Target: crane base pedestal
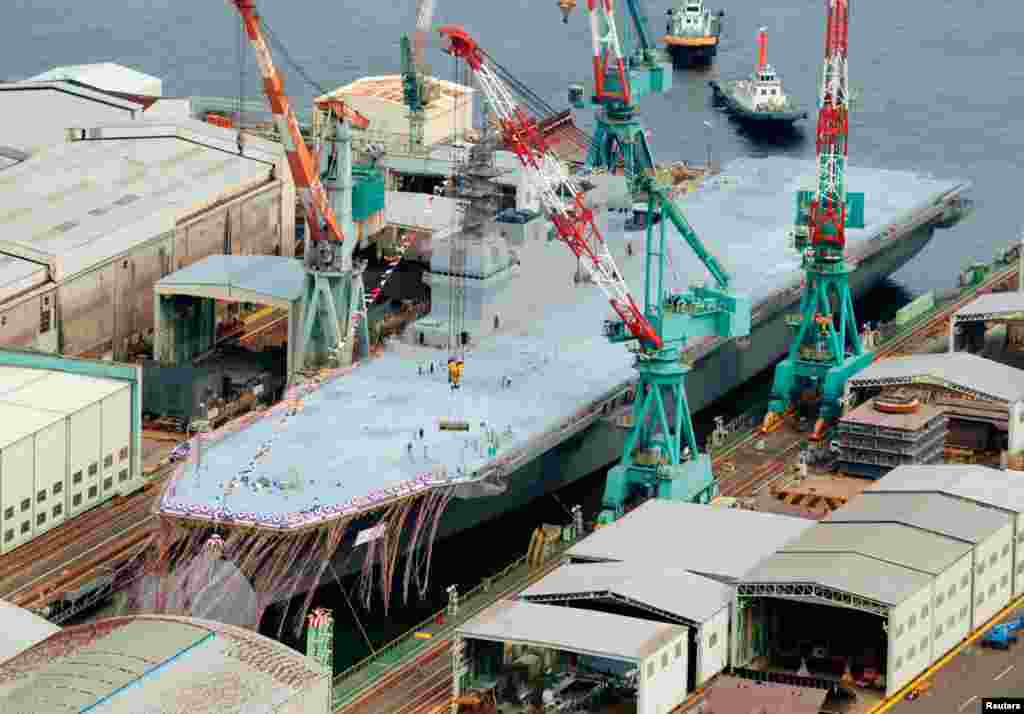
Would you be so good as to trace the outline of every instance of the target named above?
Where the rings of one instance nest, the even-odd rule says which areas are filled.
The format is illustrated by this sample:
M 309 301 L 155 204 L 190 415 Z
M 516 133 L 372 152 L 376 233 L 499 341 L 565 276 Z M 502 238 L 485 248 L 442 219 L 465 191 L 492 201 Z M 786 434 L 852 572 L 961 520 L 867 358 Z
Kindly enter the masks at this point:
M 653 157 L 642 126 L 639 121 L 631 116 L 618 118 L 612 111 L 608 110 L 599 114 L 596 119 L 596 127 L 586 161 L 586 167 L 596 169 L 604 169 L 613 175 L 621 166 L 630 182 L 630 190 L 635 193 L 638 189 L 634 182 L 654 168 Z
M 821 384 L 821 399 L 818 411 L 819 418 L 829 421 L 839 418 L 842 414 L 841 400 L 843 396 L 846 383 L 850 378 L 871 364 L 875 353 L 868 350 L 858 355 L 851 355 L 838 365 L 787 359 L 776 365 L 769 412 L 780 414 L 799 399 L 800 390 L 810 383 Z
M 698 454 L 693 458 L 677 465 L 661 465 L 656 467 L 623 465 L 614 466 L 608 473 L 602 502 L 603 508 L 598 520 L 599 525 L 609 525 L 623 515 L 626 503 L 639 492 L 643 496 L 671 501 L 707 504 L 718 495 L 718 485 L 713 476 L 711 461 L 707 454 Z
M 356 313 L 363 313 L 363 290 L 361 273 L 307 270 L 304 297 L 302 305 L 302 329 L 298 363 L 307 368 L 315 368 L 323 365 L 333 358 L 337 358 L 341 365 L 350 364 L 356 357 L 356 344 L 367 353 L 369 348 L 369 337 L 365 315 L 360 315 L 357 327 L 353 333 L 353 319 Z

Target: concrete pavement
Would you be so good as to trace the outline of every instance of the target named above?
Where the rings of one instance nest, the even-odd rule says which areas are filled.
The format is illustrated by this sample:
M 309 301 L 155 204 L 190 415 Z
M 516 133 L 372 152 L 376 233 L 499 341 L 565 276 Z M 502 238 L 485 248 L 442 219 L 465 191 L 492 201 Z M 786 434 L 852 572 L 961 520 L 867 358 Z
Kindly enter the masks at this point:
M 976 714 L 982 711 L 981 700 L 988 697 L 1024 696 L 1024 642 L 1013 643 L 1009 650 L 998 650 L 982 647 L 979 640 L 968 646 L 931 677 L 932 688 L 915 701 L 901 700 L 888 710 L 888 714 Z M 1018 616 L 1024 612 L 1023 607 L 1006 617 Z

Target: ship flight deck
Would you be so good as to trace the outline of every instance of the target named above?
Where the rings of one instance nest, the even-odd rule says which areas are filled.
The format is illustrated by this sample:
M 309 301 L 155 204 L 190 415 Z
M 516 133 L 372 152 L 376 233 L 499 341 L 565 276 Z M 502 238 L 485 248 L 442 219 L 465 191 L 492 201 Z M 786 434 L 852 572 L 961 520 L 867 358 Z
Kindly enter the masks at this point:
M 309 392 L 290 418 L 281 417 L 285 407 L 204 447 L 197 475 L 195 459 L 182 468 L 165 491 L 160 507 L 163 516 L 201 521 L 232 520 L 269 528 L 311 527 L 319 522 L 376 510 L 381 504 L 407 494 L 474 478 L 489 462 L 507 460 L 547 432 L 567 427 L 582 410 L 627 390 L 635 376 L 630 352 L 602 337 L 602 323 L 612 311 L 596 286 L 575 283 L 576 260 L 567 247 L 554 242 L 534 241 L 521 246 L 516 276 L 498 297 L 501 328 L 469 347 L 461 390 L 448 387 L 445 352 L 402 343 Z M 796 193 L 814 173 L 813 162 L 786 158 L 739 159 L 680 200 L 685 217 L 734 276 L 733 286 L 752 297 L 755 305 L 800 280 L 799 258 L 789 245 Z M 850 190 L 866 192 L 866 228 L 847 232 L 852 250 L 964 184 L 955 180 L 938 180 L 908 171 L 848 168 Z M 609 213 L 604 235 L 635 298 L 643 295 L 643 232 L 626 232 L 623 214 Z M 708 278 L 702 266 L 679 237 L 671 241 L 671 265 L 665 280 L 670 290 L 681 290 Z M 469 421 L 470 434 L 438 430 L 439 420 Z M 490 455 L 482 443 L 481 422 L 497 435 L 498 453 Z M 434 374 L 419 369 L 434 360 Z

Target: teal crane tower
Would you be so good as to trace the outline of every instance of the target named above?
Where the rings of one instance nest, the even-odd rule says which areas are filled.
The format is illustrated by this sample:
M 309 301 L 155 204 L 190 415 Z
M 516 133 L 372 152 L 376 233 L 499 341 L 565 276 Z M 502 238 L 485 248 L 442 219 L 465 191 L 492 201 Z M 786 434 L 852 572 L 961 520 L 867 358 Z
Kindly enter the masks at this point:
M 812 438 L 822 439 L 831 422 L 841 415 L 841 401 L 847 380 L 872 362 L 873 353 L 865 349 L 860 339 L 848 277 L 851 271 L 845 259 L 845 229 L 864 227 L 864 193 L 847 193 L 845 170 L 848 153 L 848 120 L 850 105 L 847 60 L 849 9 L 848 0 L 826 0 L 827 21 L 825 51 L 816 134 L 817 178 L 814 190 L 798 192 L 795 246 L 801 253 L 805 278 L 799 314 L 788 321 L 797 332 L 787 356 L 776 368 L 769 407 L 762 426 L 766 433 L 779 427 L 785 414 L 790 413 L 802 393 L 812 389 L 818 401 L 818 414 Z
M 604 334 L 611 342 L 632 342 L 638 378 L 630 428 L 620 463 L 608 471 L 599 523 L 611 523 L 622 515 L 626 504 L 636 496 L 705 503 L 719 494 L 708 454 L 699 452 L 685 388 L 685 378 L 690 369 L 684 360 L 684 351 L 689 339 L 707 337 L 732 338 L 749 336 L 751 324 L 751 298 L 734 290 L 731 276 L 702 242 L 664 186 L 648 175 L 638 179 L 638 189 L 646 195 L 648 204 L 645 243 L 645 316 L 662 342 L 659 346 L 634 338 L 622 321 L 606 321 Z M 713 277 L 715 286 L 695 286 L 682 293 L 669 293 L 665 286 L 665 271 L 669 253 L 667 223 L 671 223 Z
M 586 161 L 587 167 L 612 172 L 622 168 L 634 194 L 639 193 L 639 179 L 653 169 L 654 161 L 640 117 L 637 102 L 645 95 L 670 91 L 672 84 L 671 66 L 653 41 L 639 0 L 624 0 L 637 46 L 630 53 L 628 34 L 620 39 L 613 0 L 588 0 L 593 52 L 593 90 L 589 102 L 597 111 L 594 131 Z M 585 108 L 583 87 L 577 85 L 570 90 L 571 103 L 577 108 Z
M 645 248 L 645 295 L 642 309 L 634 300 L 599 230 L 592 208 L 585 203 L 581 186 L 550 152 L 536 122 L 513 100 L 511 92 L 490 65 L 486 54 L 462 27 L 450 25 L 438 29 L 451 44 L 446 51 L 467 61 L 497 118 L 505 140 L 522 162 L 558 238 L 572 250 L 595 285 L 604 292 L 617 317 L 604 321 L 604 336 L 614 343 L 627 343 L 635 358 L 638 376 L 631 428 L 620 463 L 610 471 L 604 494 L 600 522 L 616 521 L 633 495 L 707 503 L 717 492 L 709 458 L 699 453 L 685 393 L 685 375 L 690 371 L 683 358 L 688 339 L 701 336 L 742 337 L 750 334 L 751 298 L 735 293 L 728 273 L 700 240 L 664 187 L 648 174 L 637 177 L 637 188 L 646 195 L 649 208 Z M 699 286 L 682 293 L 668 294 L 664 279 L 669 256 L 667 226 L 670 221 L 713 276 L 716 287 Z M 658 213 L 664 220 L 652 219 Z

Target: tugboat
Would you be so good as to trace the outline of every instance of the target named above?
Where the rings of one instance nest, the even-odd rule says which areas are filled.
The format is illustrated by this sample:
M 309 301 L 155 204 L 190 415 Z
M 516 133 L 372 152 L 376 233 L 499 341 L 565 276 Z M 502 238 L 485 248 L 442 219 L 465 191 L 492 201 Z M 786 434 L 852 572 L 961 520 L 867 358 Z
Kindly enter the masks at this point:
M 726 110 L 743 122 L 762 128 L 790 126 L 796 121 L 807 118 L 808 112 L 802 109 L 784 93 L 781 83 L 774 69 L 767 62 L 767 30 L 761 27 L 758 38 L 759 52 L 755 71 L 749 80 L 733 80 L 721 83 L 714 80 L 708 81 L 717 100 L 725 105 Z
M 680 68 L 708 64 L 717 52 L 721 31 L 721 19 L 724 15 L 724 10 L 714 14 L 705 8 L 703 0 L 685 0 L 676 8 L 667 11 L 668 19 L 664 42 L 671 56 L 675 67 Z

